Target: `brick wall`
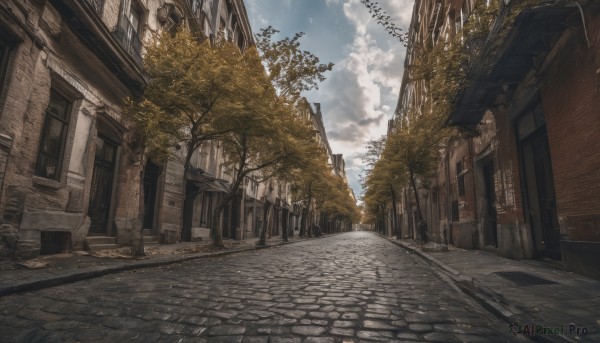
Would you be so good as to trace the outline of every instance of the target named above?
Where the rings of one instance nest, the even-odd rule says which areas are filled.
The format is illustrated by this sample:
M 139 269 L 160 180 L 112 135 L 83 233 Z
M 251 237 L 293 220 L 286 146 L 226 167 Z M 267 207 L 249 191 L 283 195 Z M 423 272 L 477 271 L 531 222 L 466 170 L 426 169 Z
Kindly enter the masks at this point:
M 569 239 L 600 242 L 600 77 L 600 14 L 586 12 L 588 24 L 587 31 L 591 46 L 588 48 L 583 30 L 576 31 L 568 41 L 567 45 L 561 48 L 561 57 L 552 62 L 543 80 L 541 88 L 543 105 L 546 118 L 559 220 L 561 224 L 561 233 L 566 234 Z

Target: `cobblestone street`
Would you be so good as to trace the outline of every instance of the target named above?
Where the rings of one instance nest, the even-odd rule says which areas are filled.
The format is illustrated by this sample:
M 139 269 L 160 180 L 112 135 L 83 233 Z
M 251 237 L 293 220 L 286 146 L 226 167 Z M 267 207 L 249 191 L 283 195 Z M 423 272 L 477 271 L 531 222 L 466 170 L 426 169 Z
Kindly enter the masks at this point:
M 444 281 L 427 265 L 413 255 L 374 234 L 363 232 L 353 232 L 274 248 L 118 274 L 34 292 L 1 298 L 0 342 L 91 342 L 124 342 L 128 341 L 153 342 L 293 342 L 419 341 L 451 342 L 456 341 L 510 341 L 515 339 L 509 332 L 508 324 L 494 318 L 478 305 Z

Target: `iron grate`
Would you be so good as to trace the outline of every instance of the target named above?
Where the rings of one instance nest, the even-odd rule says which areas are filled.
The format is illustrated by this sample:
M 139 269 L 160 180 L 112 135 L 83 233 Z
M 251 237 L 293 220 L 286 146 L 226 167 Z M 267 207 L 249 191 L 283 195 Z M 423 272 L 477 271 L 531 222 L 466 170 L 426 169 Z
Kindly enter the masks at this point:
M 546 284 L 558 284 L 556 282 L 549 280 L 530 274 L 518 271 L 502 271 L 493 273 L 517 284 L 517 286 L 545 285 Z

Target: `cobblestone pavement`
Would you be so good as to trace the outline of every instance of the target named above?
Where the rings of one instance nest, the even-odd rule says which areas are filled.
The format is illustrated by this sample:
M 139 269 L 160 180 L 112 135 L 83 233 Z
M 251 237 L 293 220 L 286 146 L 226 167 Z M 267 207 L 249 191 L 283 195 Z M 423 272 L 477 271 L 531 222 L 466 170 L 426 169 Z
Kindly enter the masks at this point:
M 118 274 L 38 291 L 0 298 L 0 342 L 298 342 L 423 341 L 448 342 L 456 341 L 495 342 L 514 341 L 507 324 L 496 319 L 445 281 L 415 256 L 371 233 L 353 232 L 269 249 Z

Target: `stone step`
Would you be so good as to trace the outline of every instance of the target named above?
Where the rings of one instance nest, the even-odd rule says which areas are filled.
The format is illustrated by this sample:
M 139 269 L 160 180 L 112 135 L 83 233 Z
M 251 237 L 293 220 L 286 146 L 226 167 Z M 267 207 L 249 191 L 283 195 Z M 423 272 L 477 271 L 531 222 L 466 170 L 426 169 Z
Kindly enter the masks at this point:
M 102 244 L 114 244 L 116 243 L 116 239 L 115 237 L 103 236 L 90 236 L 86 237 L 86 242 L 87 246 Z
M 40 249 L 38 248 L 34 248 L 30 249 L 18 249 L 15 253 L 15 258 L 20 259 L 27 259 L 37 257 L 40 255 Z
M 91 251 L 96 251 L 112 249 L 117 249 L 121 247 L 119 244 L 94 244 L 92 245 L 88 245 L 88 250 Z
M 149 229 L 145 229 L 144 231 L 143 229 L 143 236 L 144 244 L 147 245 L 155 245 L 159 244 L 159 239 L 157 235 L 155 235 L 153 231 Z

